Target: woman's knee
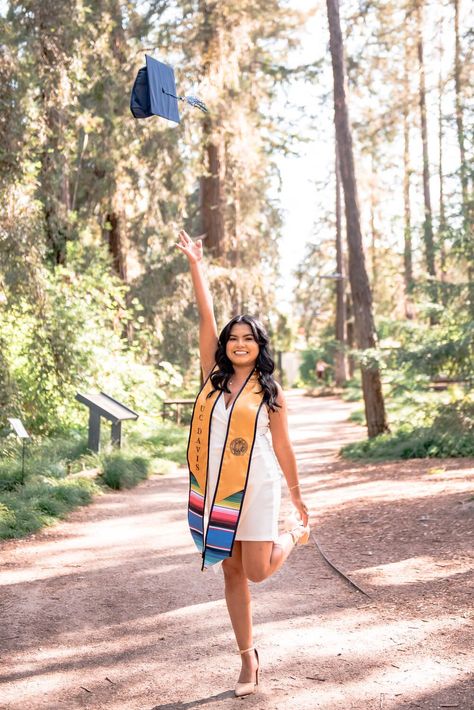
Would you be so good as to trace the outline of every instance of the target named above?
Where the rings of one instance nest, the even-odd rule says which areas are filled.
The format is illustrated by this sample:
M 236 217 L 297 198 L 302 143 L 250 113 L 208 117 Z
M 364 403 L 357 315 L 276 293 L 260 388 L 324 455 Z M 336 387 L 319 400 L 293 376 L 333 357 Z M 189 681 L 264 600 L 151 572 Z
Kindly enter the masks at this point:
M 270 576 L 271 572 L 271 558 L 274 545 L 270 542 L 265 541 L 261 542 L 254 541 L 242 542 L 242 563 L 244 572 L 247 579 L 255 583 L 262 582 Z
M 241 561 L 242 560 L 234 560 L 231 558 L 225 560 L 223 564 L 223 568 L 224 576 L 226 584 L 233 585 L 238 584 L 245 580 L 245 576 Z
M 268 578 L 269 574 L 268 566 L 260 564 L 248 565 L 244 570 L 245 575 L 250 582 L 259 583 L 263 581 Z

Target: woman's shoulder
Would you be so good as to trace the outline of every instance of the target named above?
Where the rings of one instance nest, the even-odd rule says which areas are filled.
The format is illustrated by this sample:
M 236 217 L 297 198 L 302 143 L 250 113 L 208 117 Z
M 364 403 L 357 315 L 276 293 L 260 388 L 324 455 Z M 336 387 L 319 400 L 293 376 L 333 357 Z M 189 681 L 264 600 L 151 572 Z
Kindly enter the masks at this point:
M 273 409 L 267 405 L 265 407 L 270 417 L 276 413 L 280 412 L 285 403 L 285 398 L 283 389 L 281 385 L 275 380 L 274 381 L 277 390 L 275 402 L 277 406 L 275 409 Z
M 278 381 L 274 380 L 275 385 L 277 389 L 277 402 L 280 403 L 285 400 L 284 392 L 282 387 Z

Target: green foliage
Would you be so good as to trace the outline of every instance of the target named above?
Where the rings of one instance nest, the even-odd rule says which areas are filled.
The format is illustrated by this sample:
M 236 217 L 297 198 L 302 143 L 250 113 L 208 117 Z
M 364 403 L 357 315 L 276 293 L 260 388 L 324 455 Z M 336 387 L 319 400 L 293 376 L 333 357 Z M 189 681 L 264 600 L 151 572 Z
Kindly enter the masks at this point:
M 132 456 L 118 451 L 112 453 L 106 454 L 100 457 L 102 469 L 102 479 L 111 489 L 119 489 L 130 488 L 148 476 L 150 469 L 150 460 L 142 456 Z
M 360 402 L 363 398 L 361 384 L 360 380 L 356 379 L 348 380 L 342 394 L 342 398 L 346 401 L 351 402 Z
M 455 302 L 450 309 L 444 311 L 438 323 L 429 326 L 420 322 L 404 322 L 392 323 L 387 335 L 395 344 L 387 350 L 390 365 L 393 369 L 397 368 L 406 373 L 407 378 L 423 375 L 429 378 L 445 377 L 468 381 L 472 381 L 474 370 L 474 323 L 461 305 Z
M 23 481 L 23 475 L 21 461 L 0 461 L 0 492 L 3 491 L 15 490 Z
M 71 431 L 68 437 L 58 437 L 54 439 L 46 439 L 38 443 L 34 441 L 26 443 L 25 458 L 25 479 L 34 476 L 56 479 L 64 478 L 69 471 L 72 462 L 83 457 L 87 451 L 87 441 L 83 431 Z M 0 441 L 0 456 L 4 459 L 0 461 L 0 490 L 15 490 L 22 481 L 21 449 L 14 436 L 10 435 Z
M 176 231 L 184 224 L 192 231 L 200 230 L 199 195 L 207 169 L 201 159 L 209 133 L 198 112 L 184 111 L 182 131 L 170 131 L 164 121 L 137 123 L 131 119 L 128 106 L 129 87 L 142 60 L 142 46 L 159 46 L 164 54 L 171 52 L 180 66 L 183 83 L 204 79 L 196 68 L 218 66 L 209 101 L 218 109 L 212 113 L 212 132 L 222 137 L 223 201 L 225 256 L 209 267 L 220 321 L 225 321 L 236 308 L 266 314 L 272 307 L 277 238 L 281 222 L 277 205 L 266 194 L 276 172 L 269 148 L 269 129 L 274 129 L 271 148 L 286 148 L 281 128 L 266 108 L 285 75 L 283 59 L 299 17 L 278 1 L 255 9 L 223 4 L 209 14 L 206 8 L 181 1 L 140 9 L 135 3 L 82 4 L 71 14 L 70 3 L 60 0 L 50 7 L 36 1 L 5 4 L 0 18 L 4 41 L 0 55 L 0 75 L 4 81 L 0 128 L 0 198 L 5 208 L 0 219 L 0 401 L 3 416 L 19 414 L 34 435 L 55 435 L 85 422 L 86 411 L 73 400 L 77 389 L 102 389 L 135 409 L 157 415 L 165 393 L 169 395 L 197 373 L 197 314 L 186 261 L 175 249 Z M 175 33 L 176 21 L 183 31 Z
M 89 503 L 94 495 L 100 490 L 96 484 L 87 479 L 78 478 L 65 481 L 60 481 L 50 478 L 39 476 L 33 476 L 24 485 L 10 491 L 0 490 L 0 538 L 7 538 L 20 537 L 36 531 L 46 525 L 50 525 L 59 518 L 63 518 L 69 511 L 75 507 Z
M 132 302 L 128 311 L 124 311 L 126 288 L 110 270 L 109 259 L 103 248 L 84 248 L 77 244 L 68 246 L 68 267 L 59 267 L 54 271 L 38 266 L 34 276 L 39 280 L 38 288 L 15 299 L 12 292 L 11 302 L 0 308 L 0 326 L 5 344 L 2 353 L 8 378 L 4 385 L 6 404 L 4 414 L 19 413 L 32 433 L 49 434 L 68 430 L 79 423 L 85 423 L 86 410 L 74 400 L 77 389 L 98 389 L 109 393 L 132 408 L 157 416 L 166 393 L 181 387 L 182 378 L 173 366 L 166 362 L 148 363 L 142 358 L 147 346 L 146 331 L 140 332 L 140 323 L 135 323 L 136 339 L 131 343 L 123 337 L 127 324 L 135 319 L 134 310 L 140 305 Z
M 51 524 L 76 506 L 88 503 L 93 494 L 100 492 L 100 484 L 106 484 L 113 488 L 124 488 L 132 486 L 147 477 L 149 473 L 166 473 L 174 469 L 176 465 L 185 463 L 188 431 L 170 423 L 156 426 L 156 420 L 147 419 L 141 422 L 142 430 L 131 430 L 125 441 L 124 449 L 98 455 L 88 452 L 84 430 L 71 430 L 67 436 L 29 442 L 25 464 L 25 481 L 22 477 L 21 452 L 15 439 L 10 435 L 0 440 L 0 538 L 19 537 Z M 93 482 L 80 476 L 67 478 L 68 473 L 78 474 L 86 468 L 103 468 L 103 473 Z M 152 433 L 146 433 L 147 427 Z
M 185 465 L 188 439 L 188 432 L 187 428 L 179 427 L 168 422 L 164 422 L 152 433 L 145 436 L 139 432 L 131 432 L 127 439 L 129 445 L 135 449 L 139 449 L 153 458 L 164 459 L 181 465 Z
M 321 347 L 317 349 L 305 350 L 301 352 L 302 360 L 299 370 L 302 382 L 306 385 L 313 385 L 317 383 L 317 378 L 315 369 L 317 361 L 321 359 L 331 365 L 334 347 L 334 342 L 330 340 L 324 342 Z
M 353 459 L 372 459 L 376 460 L 436 457 L 463 457 L 474 456 L 474 400 L 471 395 L 448 403 L 442 402 L 429 406 L 418 412 L 418 418 L 412 417 L 409 423 L 400 423 L 393 433 L 385 434 L 372 439 L 347 445 L 342 450 L 343 456 Z

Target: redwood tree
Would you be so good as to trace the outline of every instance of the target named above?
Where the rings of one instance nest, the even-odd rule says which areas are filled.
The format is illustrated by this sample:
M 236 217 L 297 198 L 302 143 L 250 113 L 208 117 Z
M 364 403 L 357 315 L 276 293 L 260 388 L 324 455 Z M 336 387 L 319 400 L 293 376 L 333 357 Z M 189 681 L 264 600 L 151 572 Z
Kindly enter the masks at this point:
M 345 321 L 346 315 L 344 291 L 345 292 L 344 280 L 342 232 L 341 197 L 341 191 L 339 161 L 336 142 L 335 158 L 336 196 L 336 202 L 335 206 L 336 214 L 336 271 L 338 275 L 336 282 L 336 304 L 335 335 L 337 343 L 337 349 L 335 355 L 335 379 L 336 385 L 340 386 L 344 384 L 347 378 L 346 371 L 345 340 Z
M 419 72 L 419 101 L 421 136 L 422 145 L 423 177 L 424 212 L 423 235 L 425 250 L 426 267 L 430 277 L 436 279 L 435 253 L 430 185 L 430 166 L 428 150 L 428 131 L 426 97 L 425 65 L 424 58 L 423 23 L 423 0 L 415 0 L 416 38 Z M 434 290 L 433 296 L 437 296 Z
M 326 0 L 330 39 L 330 48 L 333 72 L 336 136 L 344 196 L 347 231 L 349 263 L 349 276 L 354 312 L 357 347 L 362 350 L 376 348 L 376 337 L 372 307 L 372 298 L 365 263 L 362 241 L 351 135 L 345 89 L 345 72 L 343 46 L 338 0 Z M 369 437 L 374 437 L 388 430 L 381 384 L 380 370 L 377 364 L 364 362 L 361 366 L 362 384 L 368 433 Z

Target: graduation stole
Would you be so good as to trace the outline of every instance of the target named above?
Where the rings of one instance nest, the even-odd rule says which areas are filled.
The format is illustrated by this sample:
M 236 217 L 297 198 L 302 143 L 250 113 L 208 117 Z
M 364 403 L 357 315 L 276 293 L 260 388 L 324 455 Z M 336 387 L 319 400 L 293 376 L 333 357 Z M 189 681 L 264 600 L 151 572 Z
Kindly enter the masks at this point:
M 225 395 L 219 390 L 212 392 L 213 386 L 209 375 L 198 395 L 193 409 L 187 455 L 190 478 L 188 517 L 190 531 L 195 543 L 203 558 L 202 569 L 231 556 L 235 537 L 244 499 L 251 460 L 256 434 L 258 415 L 263 403 L 263 391 L 254 370 L 249 376 L 232 403 L 221 458 L 216 490 L 211 504 L 207 530 L 204 532 L 204 514 L 207 488 L 208 460 L 212 414 L 219 398 Z

